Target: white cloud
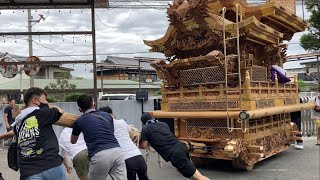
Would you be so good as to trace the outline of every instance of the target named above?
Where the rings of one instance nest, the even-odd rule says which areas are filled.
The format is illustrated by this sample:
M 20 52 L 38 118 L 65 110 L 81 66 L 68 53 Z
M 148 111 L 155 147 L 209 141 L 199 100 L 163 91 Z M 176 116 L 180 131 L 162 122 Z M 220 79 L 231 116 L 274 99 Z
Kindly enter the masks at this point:
M 143 44 L 143 39 L 153 40 L 162 37 L 165 33 L 168 26 L 168 19 L 165 10 L 143 9 L 136 9 L 132 10 L 128 9 L 97 9 L 96 14 L 100 19 L 96 18 L 96 38 L 97 58 L 98 62 L 105 59 L 107 54 L 138 52 L 137 54 L 129 54 L 118 55 L 128 57 L 141 56 L 164 57 L 158 53 L 139 53 L 142 52 L 148 52 L 149 47 Z M 32 10 L 33 19 L 38 19 L 38 13 L 47 16 L 46 20 L 36 24 L 33 27 L 33 31 L 72 31 L 79 30 L 84 31 L 86 30 L 91 31 L 91 17 L 90 10 L 60 10 Z M 62 36 L 57 36 L 33 36 L 34 44 L 33 42 L 34 55 L 56 56 L 66 54 L 72 55 L 77 54 L 92 54 L 91 36 L 72 36 L 74 35 Z M 27 31 L 27 10 L 14 10 L 2 10 L 0 16 L 0 32 Z M 0 37 L 0 52 L 6 52 L 23 56 L 28 56 L 28 44 L 26 36 L 4 37 Z M 302 33 L 297 33 L 289 43 L 288 54 L 293 54 L 302 53 L 305 51 L 297 44 Z M 89 66 L 77 65 L 75 74 L 87 77 L 92 77 Z M 51 60 L 71 60 L 67 57 L 45 57 L 42 59 Z M 75 58 L 82 59 L 91 59 L 91 56 L 75 56 Z M 301 7 L 297 9 L 297 15 L 302 16 Z M 308 12 L 305 17 L 309 17 Z M 37 44 L 42 44 L 45 48 Z M 73 67 L 73 65 L 68 65 L 68 67 Z

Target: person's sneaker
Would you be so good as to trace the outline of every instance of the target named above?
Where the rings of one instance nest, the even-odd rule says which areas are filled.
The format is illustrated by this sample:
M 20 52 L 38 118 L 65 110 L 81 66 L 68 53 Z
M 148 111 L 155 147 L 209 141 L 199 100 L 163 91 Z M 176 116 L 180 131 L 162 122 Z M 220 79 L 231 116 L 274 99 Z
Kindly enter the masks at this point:
M 304 149 L 303 144 L 304 143 L 297 143 L 297 144 L 293 146 L 297 149 L 302 149 L 300 150 Z

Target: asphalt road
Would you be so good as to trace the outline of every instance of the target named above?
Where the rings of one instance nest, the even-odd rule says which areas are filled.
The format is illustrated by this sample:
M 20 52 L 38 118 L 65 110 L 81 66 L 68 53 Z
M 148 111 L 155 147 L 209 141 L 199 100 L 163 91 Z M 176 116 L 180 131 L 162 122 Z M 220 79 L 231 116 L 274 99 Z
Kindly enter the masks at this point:
M 297 150 L 291 147 L 286 151 L 276 155 L 261 162 L 257 163 L 252 171 L 240 171 L 233 168 L 230 162 L 226 161 L 214 160 L 206 161 L 204 166 L 198 168 L 201 173 L 212 179 L 235 180 L 241 179 L 246 180 L 301 180 L 320 180 L 320 146 L 314 145 L 315 141 L 315 137 L 304 138 L 304 150 Z M 162 162 L 162 168 L 159 167 L 156 154 L 152 154 L 148 161 L 148 169 L 149 177 L 153 180 L 185 180 L 170 163 Z M 7 167 L 6 156 L 7 152 L 5 148 L 4 150 L 0 151 L 0 171 L 5 179 L 6 180 L 19 180 L 19 173 L 12 170 Z M 77 178 L 74 171 L 72 175 L 68 175 L 68 180 L 76 180 Z

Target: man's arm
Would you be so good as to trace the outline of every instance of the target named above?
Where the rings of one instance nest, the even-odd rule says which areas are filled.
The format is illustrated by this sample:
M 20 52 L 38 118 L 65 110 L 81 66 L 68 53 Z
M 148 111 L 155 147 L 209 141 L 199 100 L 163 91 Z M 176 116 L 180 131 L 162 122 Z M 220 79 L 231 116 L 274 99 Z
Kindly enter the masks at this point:
M 63 142 L 61 137 L 60 136 L 59 143 L 59 154 L 63 159 L 63 163 L 66 169 L 68 174 L 71 174 L 72 172 L 72 167 L 70 167 L 68 163 L 68 158 L 67 160 L 68 156 L 66 151 L 63 147 L 62 144 Z M 64 133 L 60 134 L 63 135 L 63 134 Z
M 8 121 L 8 114 L 6 113 L 4 113 L 4 119 L 6 126 L 7 129 L 10 129 L 10 125 Z
M 74 144 L 77 142 L 79 136 L 73 135 L 72 133 L 71 138 L 71 143 Z
M 140 149 L 146 149 L 148 146 L 148 141 L 140 141 L 139 146 Z
M 73 144 L 74 144 L 76 143 L 81 132 L 81 129 L 79 125 L 79 120 L 81 117 L 74 123 L 73 131 L 72 129 L 71 140 L 69 141 Z
M 131 140 L 133 140 L 135 138 L 135 134 L 133 130 L 131 129 L 129 129 L 129 135 Z
M 6 133 L 0 134 L 0 140 L 3 139 L 7 139 L 15 137 L 13 136 L 15 135 L 13 130 L 10 131 Z
M 63 114 L 64 112 L 64 110 L 57 106 L 51 105 L 49 105 L 49 108 L 56 108 L 59 112 L 59 113 Z
M 66 157 L 63 157 L 63 163 L 66 169 L 68 174 L 71 174 L 72 172 L 72 167 L 68 165 L 70 164 L 67 163 L 67 161 Z
M 7 129 L 10 129 L 10 125 L 8 119 L 8 118 L 9 111 L 11 111 L 8 107 L 10 106 L 7 106 L 4 110 L 4 119 L 6 126 Z
M 148 130 L 144 127 L 145 128 L 142 128 L 140 140 L 139 144 L 139 148 L 142 149 L 146 149 L 148 146 L 148 137 L 146 131 Z

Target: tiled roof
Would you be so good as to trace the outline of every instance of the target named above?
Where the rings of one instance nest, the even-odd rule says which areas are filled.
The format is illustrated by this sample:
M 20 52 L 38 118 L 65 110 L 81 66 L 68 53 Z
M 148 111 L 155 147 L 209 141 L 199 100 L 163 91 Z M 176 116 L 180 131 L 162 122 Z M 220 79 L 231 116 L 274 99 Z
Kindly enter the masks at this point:
M 134 65 L 138 66 L 139 64 L 139 62 L 133 58 L 121 57 L 111 56 L 107 56 L 107 58 L 104 62 L 104 63 L 117 64 Z M 151 64 L 147 62 L 142 62 L 140 63 L 141 69 L 150 70 L 154 70 L 155 72 L 155 69 L 149 65 Z
M 15 55 L 8 53 L 9 56 L 18 61 L 24 61 L 28 58 L 24 57 Z M 5 55 L 7 53 L 0 52 L 0 57 Z

